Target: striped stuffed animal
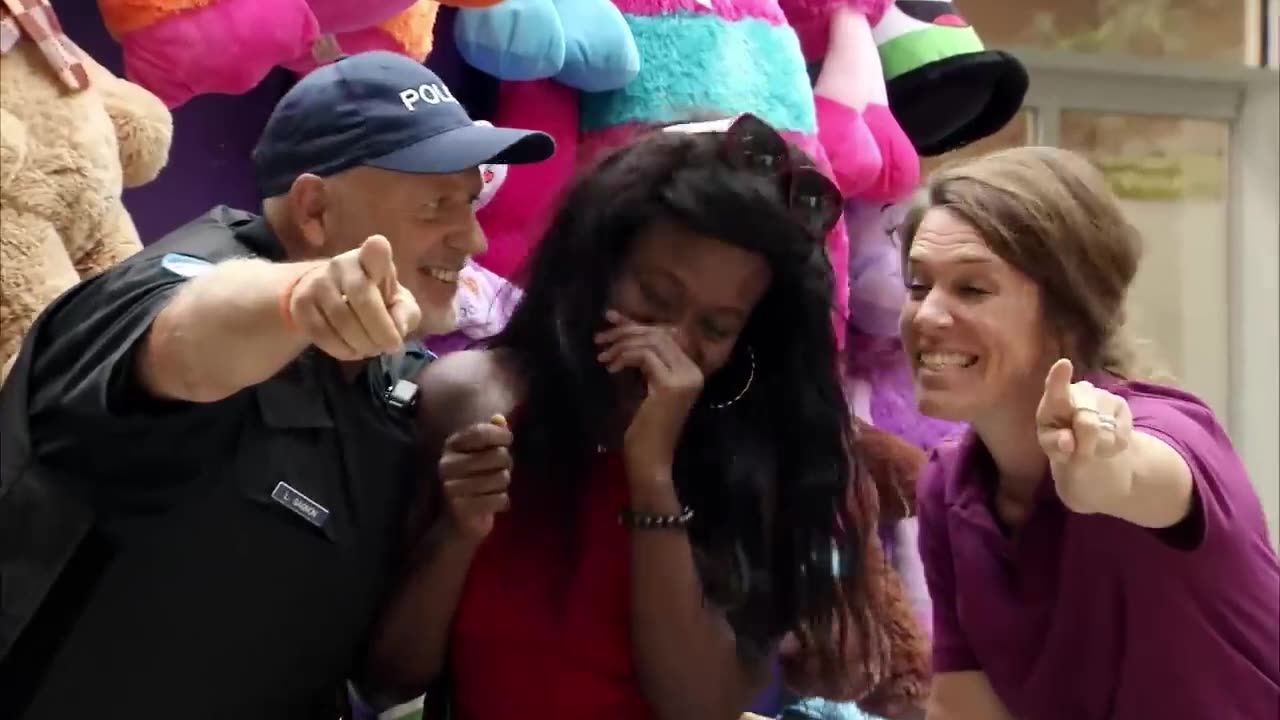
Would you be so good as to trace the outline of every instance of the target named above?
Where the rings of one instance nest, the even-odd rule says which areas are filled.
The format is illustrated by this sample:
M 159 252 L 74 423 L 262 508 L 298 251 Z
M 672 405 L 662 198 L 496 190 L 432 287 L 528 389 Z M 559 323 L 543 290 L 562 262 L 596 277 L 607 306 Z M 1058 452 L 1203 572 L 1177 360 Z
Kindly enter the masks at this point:
M 845 136 L 853 141 L 842 171 L 832 171 L 832 159 L 820 142 L 818 110 L 800 41 L 779 0 L 614 0 L 632 31 L 641 59 L 638 77 L 620 90 L 582 95 L 580 156 L 586 160 L 646 130 L 696 117 L 726 116 L 748 111 L 766 120 L 812 158 L 820 169 L 832 175 L 846 193 L 871 183 L 881 172 L 881 159 L 856 107 L 842 119 Z M 837 332 L 842 342 L 847 306 L 847 277 L 848 239 L 842 223 L 827 238 L 829 256 L 835 271 Z M 882 12 L 885 0 L 857 0 L 851 4 Z M 845 0 L 814 0 L 833 10 Z

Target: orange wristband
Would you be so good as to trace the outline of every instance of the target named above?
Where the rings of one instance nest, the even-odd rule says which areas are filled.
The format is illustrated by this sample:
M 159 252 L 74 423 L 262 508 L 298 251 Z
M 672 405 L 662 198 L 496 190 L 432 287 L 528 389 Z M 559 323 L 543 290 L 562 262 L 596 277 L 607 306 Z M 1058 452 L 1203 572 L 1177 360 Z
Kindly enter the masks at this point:
M 319 269 L 318 266 L 308 264 L 289 281 L 282 290 L 278 297 L 278 304 L 281 316 L 288 331 L 296 334 L 298 330 L 291 308 L 292 297 L 297 287 L 303 279 L 313 271 Z

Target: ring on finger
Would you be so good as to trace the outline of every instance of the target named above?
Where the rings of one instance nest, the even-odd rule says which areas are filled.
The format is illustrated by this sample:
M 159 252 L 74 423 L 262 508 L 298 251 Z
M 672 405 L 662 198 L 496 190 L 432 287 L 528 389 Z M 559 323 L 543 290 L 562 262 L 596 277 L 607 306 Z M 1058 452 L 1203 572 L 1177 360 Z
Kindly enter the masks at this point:
M 1098 413 L 1097 418 L 1099 426 L 1113 431 L 1117 428 L 1117 421 L 1114 416 L 1100 413 Z

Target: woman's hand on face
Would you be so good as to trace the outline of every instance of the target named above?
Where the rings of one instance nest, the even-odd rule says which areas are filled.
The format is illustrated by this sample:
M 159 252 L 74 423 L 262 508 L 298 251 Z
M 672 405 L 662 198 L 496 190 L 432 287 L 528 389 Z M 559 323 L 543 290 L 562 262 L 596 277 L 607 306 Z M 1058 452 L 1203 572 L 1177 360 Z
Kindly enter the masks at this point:
M 638 324 L 611 309 L 605 316 L 612 326 L 596 335 L 596 343 L 601 350 L 598 359 L 611 374 L 632 368 L 642 373 L 646 383 L 646 394 L 624 435 L 624 452 L 629 476 L 631 480 L 669 478 L 677 443 L 689 413 L 702 390 L 704 379 L 701 369 L 680 347 L 670 327 Z
M 1086 381 L 1071 383 L 1073 368 L 1069 360 L 1059 359 L 1046 376 L 1045 389 L 1037 413 L 1037 433 L 1041 447 L 1049 459 L 1052 474 L 1059 497 L 1070 508 L 1078 512 L 1096 512 L 1098 507 L 1105 506 L 1114 498 L 1128 492 L 1132 479 L 1132 467 L 1126 452 L 1133 430 L 1133 418 L 1127 401 Z
M 465 541 L 480 542 L 492 531 L 495 514 L 506 510 L 509 505 L 509 489 L 512 460 L 509 448 L 513 439 L 504 417 L 498 414 L 490 422 L 474 424 L 455 433 L 446 440 L 438 468 L 447 510 L 448 529 Z

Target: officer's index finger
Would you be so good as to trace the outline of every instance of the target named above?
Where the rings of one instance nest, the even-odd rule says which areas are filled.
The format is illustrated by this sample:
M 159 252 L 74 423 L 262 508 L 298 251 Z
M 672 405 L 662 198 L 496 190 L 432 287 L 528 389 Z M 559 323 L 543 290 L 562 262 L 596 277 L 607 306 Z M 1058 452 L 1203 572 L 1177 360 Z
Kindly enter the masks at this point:
M 366 276 L 382 289 L 385 297 L 387 285 L 394 285 L 395 277 L 392 249 L 386 237 L 381 235 L 372 235 L 360 247 L 358 254 L 359 263 Z

